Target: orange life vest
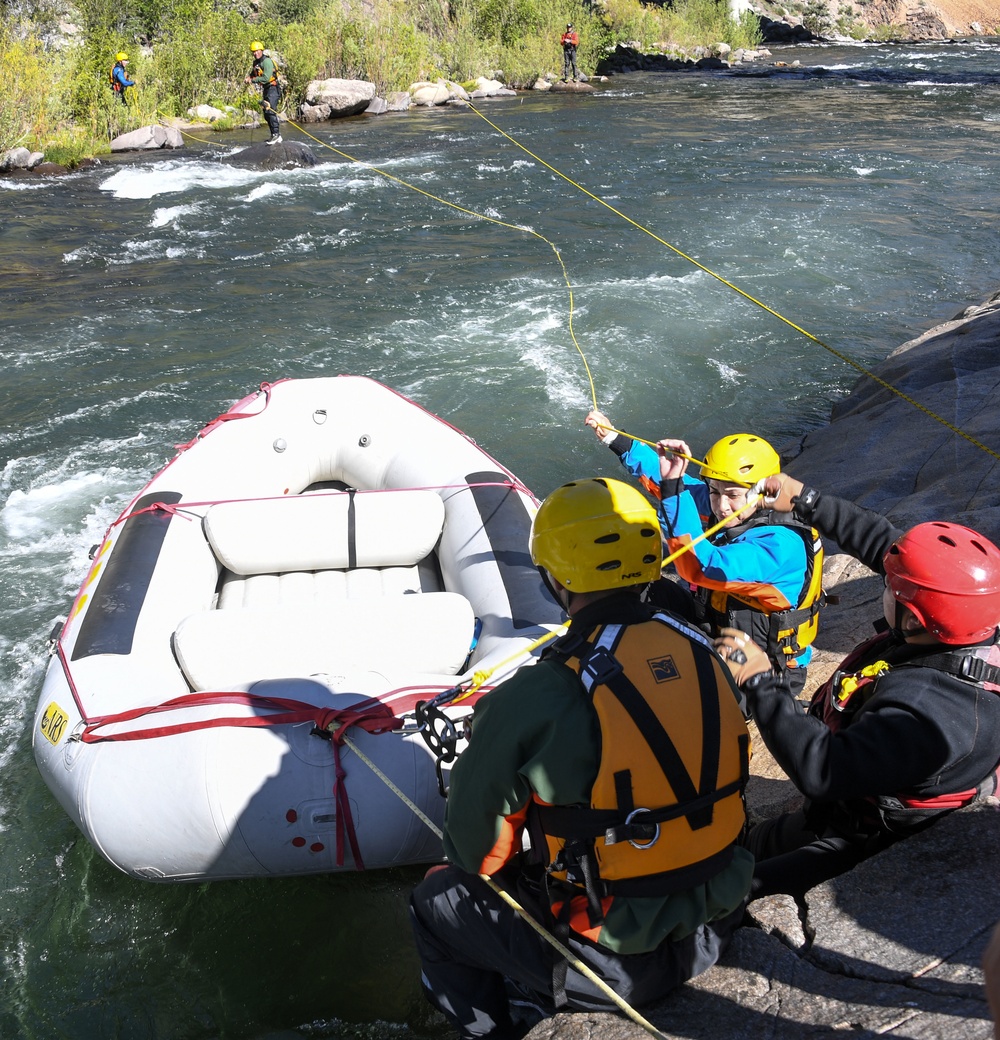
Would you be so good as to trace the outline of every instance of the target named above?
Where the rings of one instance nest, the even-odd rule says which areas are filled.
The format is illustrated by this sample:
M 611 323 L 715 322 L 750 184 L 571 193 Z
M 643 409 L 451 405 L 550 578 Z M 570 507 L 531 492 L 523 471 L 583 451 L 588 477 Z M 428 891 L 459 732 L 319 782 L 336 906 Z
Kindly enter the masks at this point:
M 575 930 L 594 939 L 614 896 L 656 896 L 691 888 L 707 881 L 731 863 L 734 843 L 745 823 L 743 793 L 748 774 L 749 735 L 727 670 L 702 633 L 670 615 L 659 613 L 640 624 L 602 626 L 591 641 L 570 632 L 551 651 L 576 670 L 593 703 L 601 727 L 601 759 L 588 806 L 550 806 L 535 800 L 529 818 L 533 849 L 545 850 L 554 913 Z

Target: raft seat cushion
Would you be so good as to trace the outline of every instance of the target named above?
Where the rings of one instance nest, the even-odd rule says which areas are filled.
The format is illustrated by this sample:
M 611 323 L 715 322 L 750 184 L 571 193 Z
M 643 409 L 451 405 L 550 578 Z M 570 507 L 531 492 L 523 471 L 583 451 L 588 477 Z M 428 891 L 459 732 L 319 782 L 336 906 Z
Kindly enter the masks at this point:
M 217 606 L 220 610 L 275 606 L 321 606 L 340 603 L 348 599 L 368 599 L 407 594 L 443 591 L 435 567 L 407 567 L 365 568 L 350 570 L 297 571 L 280 574 L 241 575 L 225 574 L 220 588 Z
M 292 571 L 315 571 L 335 569 L 412 566 L 432 552 L 443 530 L 445 505 L 437 492 L 420 489 L 305 494 L 276 499 L 244 500 L 218 503 L 208 508 L 203 523 L 204 532 L 217 558 L 225 568 L 237 575 L 275 574 Z
M 174 633 L 174 653 L 193 690 L 225 689 L 259 680 L 334 674 L 374 668 L 381 672 L 456 674 L 462 669 L 473 642 L 476 621 L 470 602 L 457 593 L 439 592 L 350 600 L 317 608 L 211 610 L 190 615 L 181 622 Z

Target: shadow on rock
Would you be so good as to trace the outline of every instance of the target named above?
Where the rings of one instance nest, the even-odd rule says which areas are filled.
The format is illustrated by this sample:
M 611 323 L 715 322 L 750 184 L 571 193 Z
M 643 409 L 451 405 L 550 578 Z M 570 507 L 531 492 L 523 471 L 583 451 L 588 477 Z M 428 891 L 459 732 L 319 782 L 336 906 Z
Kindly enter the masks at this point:
M 300 167 L 311 167 L 316 165 L 318 161 L 312 150 L 307 146 L 298 142 L 282 142 L 273 146 L 263 142 L 255 144 L 221 160 L 228 164 L 242 166 L 252 166 L 270 170 Z

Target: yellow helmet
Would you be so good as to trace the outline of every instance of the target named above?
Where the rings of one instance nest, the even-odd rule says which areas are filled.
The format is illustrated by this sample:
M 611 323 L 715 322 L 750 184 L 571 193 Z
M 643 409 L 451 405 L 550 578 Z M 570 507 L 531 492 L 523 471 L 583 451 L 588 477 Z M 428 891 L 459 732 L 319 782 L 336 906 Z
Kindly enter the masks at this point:
M 639 491 L 624 482 L 602 478 L 590 478 L 566 484 L 552 492 L 542 503 L 533 521 L 529 542 L 529 550 L 534 564 L 545 569 L 562 585 L 573 592 L 589 592 L 645 584 L 660 577 L 662 542 L 655 509 Z
M 264 51 L 264 44 L 259 41 L 253 41 L 250 45 L 251 53 L 259 50 Z
M 780 458 L 771 445 L 761 437 L 745 433 L 739 433 L 722 438 L 713 445 L 707 453 L 701 472 L 702 478 L 707 481 L 711 479 L 734 482 L 741 485 L 752 486 L 762 479 L 779 473 L 781 468 Z
M 125 61 L 129 60 L 127 52 L 117 52 L 115 59 L 117 61 Z

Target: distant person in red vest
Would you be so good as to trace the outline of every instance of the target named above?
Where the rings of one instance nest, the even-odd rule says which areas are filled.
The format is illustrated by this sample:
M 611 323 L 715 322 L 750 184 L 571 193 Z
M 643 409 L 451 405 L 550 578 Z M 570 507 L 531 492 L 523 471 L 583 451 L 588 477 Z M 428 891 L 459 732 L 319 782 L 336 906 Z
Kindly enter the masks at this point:
M 564 65 L 563 76 L 563 81 L 568 81 L 571 71 L 573 81 L 580 79 L 576 61 L 576 51 L 579 44 L 579 37 L 572 24 L 568 23 L 560 41 L 563 48 Z

